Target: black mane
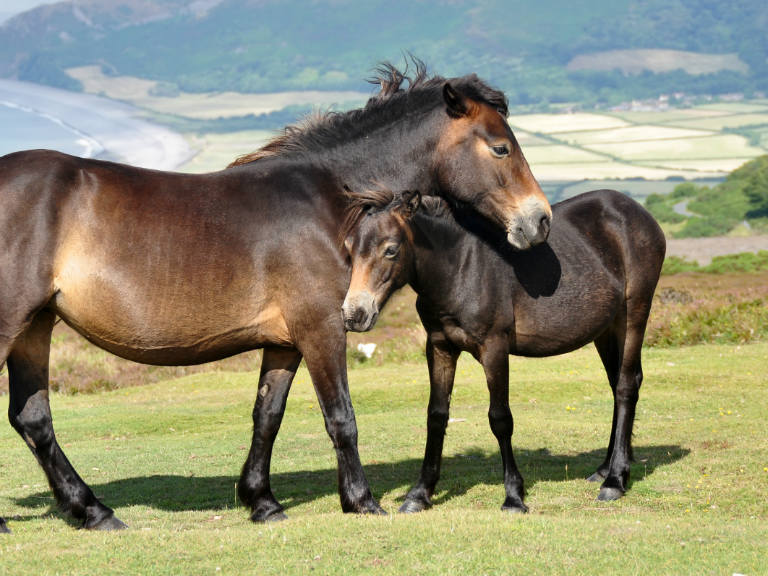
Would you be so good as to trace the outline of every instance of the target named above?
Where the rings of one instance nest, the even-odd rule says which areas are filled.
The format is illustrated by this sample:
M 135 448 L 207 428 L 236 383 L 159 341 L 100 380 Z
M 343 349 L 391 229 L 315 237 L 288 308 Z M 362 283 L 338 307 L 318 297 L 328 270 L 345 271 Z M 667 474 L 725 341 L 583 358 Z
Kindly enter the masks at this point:
M 390 63 L 383 63 L 376 69 L 377 75 L 369 81 L 381 85 L 381 91 L 369 99 L 364 107 L 344 112 L 311 113 L 296 124 L 285 127 L 282 132 L 257 151 L 237 158 L 229 167 L 246 164 L 268 157 L 307 153 L 316 153 L 373 132 L 377 129 L 397 121 L 419 122 L 423 116 L 444 105 L 442 89 L 447 80 L 459 92 L 470 99 L 488 104 L 505 116 L 507 115 L 507 100 L 503 92 L 492 88 L 479 79 L 475 74 L 449 79 L 439 76 L 428 77 L 423 63 L 412 57 L 416 74 L 408 77 L 408 67 L 403 73 Z M 402 88 L 407 80 L 408 88 Z

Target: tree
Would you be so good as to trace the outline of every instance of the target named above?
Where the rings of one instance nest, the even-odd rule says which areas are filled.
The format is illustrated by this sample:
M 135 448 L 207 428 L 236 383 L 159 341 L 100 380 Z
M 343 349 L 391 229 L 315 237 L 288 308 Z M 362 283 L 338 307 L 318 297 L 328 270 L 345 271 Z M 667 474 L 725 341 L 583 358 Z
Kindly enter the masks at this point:
M 749 199 L 750 205 L 753 209 L 748 212 L 747 216 L 752 217 L 768 217 L 768 156 L 763 156 L 757 159 L 758 164 L 756 168 L 750 176 L 748 181 L 743 190 Z

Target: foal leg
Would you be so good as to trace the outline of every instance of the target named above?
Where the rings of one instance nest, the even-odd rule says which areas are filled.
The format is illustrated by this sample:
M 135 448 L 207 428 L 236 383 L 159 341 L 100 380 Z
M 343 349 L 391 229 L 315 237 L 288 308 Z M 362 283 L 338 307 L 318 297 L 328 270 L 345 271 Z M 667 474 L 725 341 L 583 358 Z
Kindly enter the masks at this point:
M 248 457 L 243 467 L 238 487 L 238 494 L 242 502 L 252 510 L 251 519 L 255 522 L 260 522 L 286 519 L 283 508 L 274 497 L 270 487 L 269 474 L 272 450 L 283 416 L 290 387 L 301 360 L 301 355 L 296 349 L 278 348 L 264 348 L 256 402 L 253 411 L 253 419 L 254 425 L 252 443 Z
M 36 457 L 44 471 L 56 499 L 63 511 L 82 521 L 85 528 L 107 530 L 126 528 L 125 524 L 115 517 L 113 510 L 102 504 L 76 472 L 57 443 L 53 429 L 48 394 L 48 369 L 51 332 L 54 324 L 55 316 L 50 310 L 39 311 L 28 328 L 14 343 L 8 359 L 10 400 L 9 409 L 9 419 L 12 425 L 25 441 Z
M 342 509 L 345 512 L 379 514 L 386 514 L 373 497 L 361 463 L 358 451 L 358 432 L 348 387 L 346 367 L 346 339 L 342 326 L 337 333 L 317 330 L 315 334 L 316 340 L 302 349 L 324 418 L 327 432 L 331 439 L 336 452 L 338 465 L 338 484 Z
M 420 476 L 417 482 L 409 491 L 399 511 L 405 513 L 419 512 L 432 507 L 431 498 L 439 479 L 445 432 L 448 425 L 450 401 L 459 351 L 447 344 L 437 346 L 431 337 L 427 341 L 426 352 L 430 381 L 430 395 L 428 407 L 426 448 Z
M 598 500 L 614 500 L 620 498 L 626 491 L 629 482 L 630 464 L 632 457 L 631 438 L 639 392 L 642 383 L 641 350 L 645 325 L 644 320 L 640 326 L 630 324 L 626 328 L 623 344 L 616 347 L 619 351 L 614 390 L 614 413 L 612 429 L 612 440 L 609 446 L 608 464 L 605 477 L 598 496 Z
M 511 443 L 514 425 L 509 403 L 509 344 L 506 338 L 495 338 L 485 343 L 480 357 L 486 376 L 490 397 L 490 405 L 488 415 L 491 429 L 499 444 L 504 472 L 504 482 L 506 497 L 501 509 L 509 512 L 524 513 L 528 511 L 527 506 L 523 503 L 524 493 L 523 479 L 516 465 L 513 454 Z

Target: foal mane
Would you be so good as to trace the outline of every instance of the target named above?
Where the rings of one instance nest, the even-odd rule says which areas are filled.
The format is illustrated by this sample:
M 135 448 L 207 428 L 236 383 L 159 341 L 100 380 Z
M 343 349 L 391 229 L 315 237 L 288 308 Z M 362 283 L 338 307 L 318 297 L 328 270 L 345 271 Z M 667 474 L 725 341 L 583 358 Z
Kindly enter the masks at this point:
M 396 201 L 397 196 L 393 191 L 385 187 L 378 186 L 372 188 L 354 192 L 345 188 L 345 198 L 347 202 L 344 221 L 340 229 L 339 240 L 341 245 L 365 215 L 371 212 L 377 212 L 386 209 Z
M 417 111 L 428 111 L 443 105 L 442 86 L 449 80 L 453 87 L 468 98 L 488 104 L 505 116 L 508 112 L 507 100 L 503 92 L 492 88 L 473 74 L 450 79 L 439 76 L 427 76 L 426 65 L 415 57 L 409 57 L 415 72 L 409 76 L 409 63 L 407 59 L 404 73 L 388 62 L 380 64 L 369 82 L 380 85 L 380 91 L 369 99 L 364 107 L 342 112 L 333 111 L 311 113 L 292 125 L 287 126 L 266 144 L 254 152 L 239 157 L 227 167 L 239 166 L 274 156 L 317 152 L 368 133 L 383 125 L 407 117 Z

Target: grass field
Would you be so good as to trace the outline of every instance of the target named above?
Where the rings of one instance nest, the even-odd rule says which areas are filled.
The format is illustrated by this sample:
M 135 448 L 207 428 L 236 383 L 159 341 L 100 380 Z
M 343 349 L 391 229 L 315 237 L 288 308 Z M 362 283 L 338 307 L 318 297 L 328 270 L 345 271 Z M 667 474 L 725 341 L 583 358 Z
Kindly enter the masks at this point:
M 302 369 L 297 376 L 273 458 L 273 490 L 286 506 L 290 519 L 278 525 L 252 525 L 235 500 L 235 485 L 250 436 L 250 412 L 255 390 L 254 374 L 198 374 L 145 386 L 81 396 L 52 395 L 52 403 L 59 439 L 73 462 L 98 493 L 132 529 L 112 535 L 77 531 L 58 515 L 36 462 L 9 425 L 0 428 L 2 498 L 0 507 L 15 533 L 0 538 L 0 572 L 10 574 L 229 574 L 360 573 L 585 574 L 589 573 L 758 574 L 764 569 L 764 543 L 768 537 L 766 493 L 768 440 L 764 433 L 764 408 L 768 399 L 768 382 L 764 369 L 768 344 L 705 346 L 646 351 L 645 375 L 634 436 L 635 456 L 632 488 L 621 502 L 596 502 L 597 486 L 583 480 L 599 463 L 606 447 L 611 415 L 610 393 L 596 353 L 592 347 L 562 357 L 542 360 L 512 359 L 510 390 L 516 426 L 513 442 L 527 489 L 528 516 L 509 516 L 498 510 L 503 498 L 497 449 L 486 422 L 487 394 L 479 366 L 465 357 L 459 364 L 441 481 L 433 510 L 409 518 L 395 513 L 410 483 L 417 477 L 425 433 L 426 371 L 424 363 L 355 368 L 349 374 L 359 427 L 361 455 L 374 493 L 391 515 L 377 518 L 342 515 L 336 494 L 335 460 L 307 373 Z
M 722 177 L 745 162 L 768 151 L 768 122 L 768 107 L 762 101 L 713 103 L 687 109 L 670 109 L 662 111 L 620 111 L 601 113 L 546 114 L 512 115 L 509 120 L 514 130 L 523 130 L 528 140 L 520 142 L 535 175 L 541 181 L 570 181 L 596 179 L 631 179 L 662 180 L 673 178 L 693 180 Z M 749 130 L 751 135 L 723 132 L 732 129 Z

